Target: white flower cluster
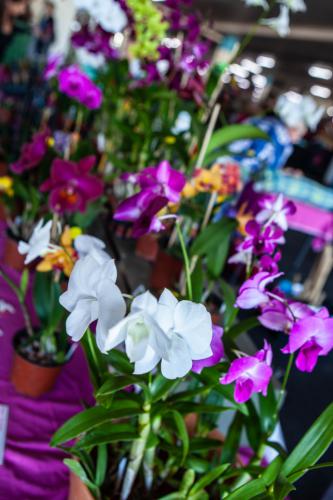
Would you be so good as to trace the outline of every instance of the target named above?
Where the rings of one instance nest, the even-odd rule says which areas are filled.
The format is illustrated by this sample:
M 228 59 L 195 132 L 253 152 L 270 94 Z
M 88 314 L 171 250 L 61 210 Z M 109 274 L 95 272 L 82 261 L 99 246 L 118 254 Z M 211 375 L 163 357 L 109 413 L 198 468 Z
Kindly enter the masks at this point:
M 101 352 L 106 352 L 124 343 L 126 353 L 130 361 L 134 363 L 134 373 L 141 374 L 149 372 L 161 361 L 161 373 L 170 380 L 181 377 L 191 370 L 193 360 L 205 359 L 211 355 L 212 325 L 211 316 L 203 305 L 184 300 L 179 302 L 169 290 L 165 290 L 158 300 L 148 291 L 134 298 L 129 315 L 125 317 L 126 305 L 121 293 L 116 284 L 117 271 L 114 261 L 104 253 L 95 249 L 76 263 L 69 280 L 68 289 L 60 298 L 60 302 L 70 313 L 66 325 L 67 333 L 76 341 L 80 340 L 91 323 L 97 319 L 96 334 L 96 342 Z
M 290 12 L 302 12 L 306 11 L 306 5 L 304 0 L 279 0 L 280 8 L 280 12 L 278 16 L 274 18 L 264 19 L 260 23 L 271 28 L 275 30 L 279 35 L 279 36 L 284 37 L 288 35 L 290 31 Z M 244 0 L 247 6 L 254 6 L 261 7 L 266 10 L 269 6 L 267 0 Z
M 114 0 L 76 0 L 74 1 L 76 9 L 85 9 L 90 15 L 105 31 L 115 33 L 122 31 L 127 26 L 128 22 L 127 16 L 119 4 Z

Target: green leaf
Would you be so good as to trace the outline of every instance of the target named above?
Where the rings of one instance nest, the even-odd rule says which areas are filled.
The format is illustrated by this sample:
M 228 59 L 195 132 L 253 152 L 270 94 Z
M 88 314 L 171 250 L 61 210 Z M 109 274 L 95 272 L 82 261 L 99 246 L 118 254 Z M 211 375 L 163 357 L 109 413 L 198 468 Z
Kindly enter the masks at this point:
M 208 438 L 206 437 L 204 438 L 199 437 L 195 438 L 191 438 L 190 443 L 190 451 L 193 452 L 202 452 L 220 448 L 224 445 L 223 444 L 220 440 Z
M 190 495 L 194 495 L 196 494 L 216 480 L 230 467 L 230 464 L 223 464 L 215 468 L 206 474 L 198 481 L 195 484 L 191 489 L 189 493 Z
M 193 301 L 196 302 L 200 303 L 202 298 L 204 283 L 204 275 L 202 263 L 202 259 L 198 259 L 198 260 L 194 269 L 191 275 L 192 289 L 193 297 Z
M 189 451 L 189 438 L 185 422 L 184 421 L 183 417 L 180 413 L 175 410 L 171 410 L 170 413 L 171 414 L 176 426 L 179 438 L 180 438 L 182 445 L 182 457 L 181 464 L 183 464 Z
M 103 483 L 105 479 L 107 469 L 108 457 L 108 450 L 106 444 L 98 445 L 97 454 L 96 473 L 95 482 L 97 486 L 101 486 Z
M 209 156 L 212 161 L 212 157 L 211 153 L 216 149 L 216 158 L 219 154 L 219 149 L 237 140 L 246 139 L 258 139 L 269 140 L 269 136 L 264 132 L 260 129 L 252 125 L 244 124 L 245 125 L 239 124 L 235 125 L 230 125 L 222 128 L 214 132 L 209 143 L 203 163 L 203 166 L 207 165 L 207 157 Z
M 63 425 L 54 435 L 51 441 L 51 446 L 57 446 L 79 436 L 81 434 L 112 420 L 114 418 L 118 418 L 140 414 L 142 411 L 139 404 L 135 401 L 124 400 L 115 402 L 112 406 L 112 409 L 106 409 L 102 407 L 98 407 L 90 408 L 74 416 Z
M 126 374 L 133 374 L 133 370 L 134 370 L 133 366 L 129 361 L 125 353 L 121 352 L 116 349 L 112 349 L 112 350 L 108 352 L 107 357 L 110 363 L 118 372 Z
M 282 458 L 278 455 L 269 465 L 265 470 L 262 475 L 262 477 L 267 487 L 274 483 L 278 476 L 280 472 L 283 462 Z
M 126 375 L 117 376 L 111 374 L 106 382 L 99 389 L 96 394 L 96 399 L 101 402 L 111 396 L 116 392 L 126 387 L 138 382 L 137 377 Z
M 217 405 L 201 403 L 189 402 L 178 402 L 172 405 L 177 411 L 183 414 L 194 413 L 221 413 L 227 411 L 234 410 L 234 408 Z
M 261 428 L 259 416 L 253 403 L 250 399 L 247 404 L 247 407 L 249 411 L 249 416 L 245 419 L 245 423 L 246 433 L 249 443 L 252 449 L 256 452 L 259 448 L 261 441 Z
M 160 374 L 158 374 L 154 379 L 151 385 L 151 389 L 152 399 L 153 403 L 158 401 L 168 394 L 172 389 L 178 385 L 179 385 L 179 380 L 171 380 L 167 379 Z
M 260 325 L 259 320 L 255 317 L 251 317 L 241 321 L 229 329 L 225 334 L 229 340 L 230 339 L 235 340 L 239 335 L 252 329 Z
M 275 419 L 277 404 L 273 383 L 271 382 L 268 387 L 267 396 L 259 395 L 259 399 L 260 419 L 262 431 L 267 435 L 269 435 L 273 432 L 276 425 L 276 417 Z
M 224 323 L 224 327 L 227 332 L 233 324 L 237 316 L 239 309 L 234 306 L 236 299 L 236 295 L 234 289 L 224 280 L 220 278 L 220 285 L 222 290 L 225 307 L 225 311 L 223 315 Z
M 28 268 L 24 268 L 24 269 L 21 276 L 20 285 L 20 289 L 23 299 L 24 299 L 26 295 L 27 289 L 29 282 L 29 270 Z
M 234 491 L 230 493 L 227 497 L 228 500 L 248 500 L 253 499 L 259 495 L 266 493 L 267 489 L 264 481 L 261 477 L 250 481 L 247 483 L 241 486 Z
M 90 489 L 94 490 L 98 490 L 96 486 L 93 482 L 89 480 L 85 471 L 81 464 L 77 461 L 72 459 L 64 459 L 63 462 L 72 472 L 80 478 L 83 483 L 87 485 Z
M 207 268 L 208 272 L 212 278 L 218 278 L 221 274 L 225 264 L 229 249 L 230 241 L 230 233 L 221 238 L 220 242 L 216 249 L 209 252 L 207 256 Z
M 282 473 L 288 478 L 293 474 L 293 481 L 295 481 L 304 475 L 304 471 L 315 464 L 326 451 L 333 441 L 333 403 L 331 403 L 317 419 L 294 449 L 285 462 L 282 468 Z
M 233 231 L 236 226 L 235 220 L 225 218 L 217 222 L 209 225 L 200 233 L 200 234 L 195 240 L 191 248 L 191 255 L 207 255 L 211 251 L 216 250 L 216 247 L 221 243 L 221 238 L 225 237 Z
M 228 430 L 226 438 L 223 447 L 221 459 L 221 463 L 231 463 L 236 455 L 240 443 L 240 439 L 244 421 L 244 416 L 240 413 L 236 413 L 234 418 Z
M 96 428 L 90 431 L 77 442 L 75 446 L 76 449 L 84 449 L 92 447 L 111 443 L 115 442 L 128 441 L 133 441 L 139 437 L 138 433 L 135 428 L 131 425 L 126 423 L 114 423 L 110 424 L 109 422 L 106 424 L 101 425 Z

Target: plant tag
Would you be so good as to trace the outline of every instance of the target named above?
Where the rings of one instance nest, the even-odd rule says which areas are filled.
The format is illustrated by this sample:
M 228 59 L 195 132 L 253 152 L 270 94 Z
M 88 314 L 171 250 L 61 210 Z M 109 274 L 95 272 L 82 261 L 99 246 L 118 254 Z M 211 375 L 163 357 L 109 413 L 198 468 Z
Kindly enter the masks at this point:
M 7 431 L 8 422 L 9 410 L 9 406 L 2 404 L 0 404 L 0 465 L 3 465 L 5 448 Z

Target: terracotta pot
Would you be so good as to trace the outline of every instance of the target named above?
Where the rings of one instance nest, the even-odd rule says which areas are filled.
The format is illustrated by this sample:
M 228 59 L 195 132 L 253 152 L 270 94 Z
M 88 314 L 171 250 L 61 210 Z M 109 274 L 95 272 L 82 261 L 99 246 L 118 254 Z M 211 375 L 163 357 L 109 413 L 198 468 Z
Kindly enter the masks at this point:
M 86 485 L 84 484 L 78 476 L 71 472 L 70 471 L 69 485 L 69 489 L 68 500 L 93 500 L 93 497 Z
M 136 247 L 135 251 L 136 255 L 146 260 L 151 262 L 155 262 L 158 254 L 158 243 L 155 237 L 151 234 L 147 234 L 137 239 L 136 243 Z
M 21 354 L 17 352 L 17 348 L 22 332 L 19 332 L 14 338 L 13 342 L 15 351 L 14 353 L 11 377 L 11 381 L 18 393 L 34 398 L 37 398 L 48 392 L 53 388 L 62 368 L 62 365 L 42 366 L 25 359 Z
M 182 268 L 182 261 L 160 249 L 159 249 L 157 257 L 154 263 L 150 279 L 150 284 L 152 288 L 156 290 L 160 290 L 166 288 L 172 288 L 176 281 L 178 281 L 180 277 Z
M 18 251 L 18 243 L 14 239 L 9 236 L 8 235 L 5 239 L 3 258 L 3 263 L 8 266 L 20 272 L 22 272 L 24 268 L 24 264 L 25 256 L 20 254 Z

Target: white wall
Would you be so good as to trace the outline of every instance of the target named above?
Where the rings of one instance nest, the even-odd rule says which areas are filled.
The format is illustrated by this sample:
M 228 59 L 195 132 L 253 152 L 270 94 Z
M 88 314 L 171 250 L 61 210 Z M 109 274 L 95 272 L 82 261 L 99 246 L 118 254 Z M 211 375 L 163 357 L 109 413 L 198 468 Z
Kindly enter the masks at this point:
M 73 0 L 53 0 L 55 7 L 55 32 L 56 40 L 50 50 L 53 53 L 62 53 L 67 51 L 69 45 L 69 41 L 72 21 L 73 21 L 75 12 L 74 4 Z M 35 23 L 41 16 L 43 9 L 44 0 L 32 0 L 31 5 Z

